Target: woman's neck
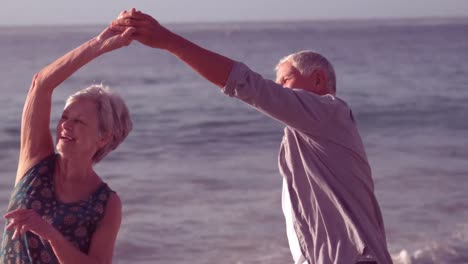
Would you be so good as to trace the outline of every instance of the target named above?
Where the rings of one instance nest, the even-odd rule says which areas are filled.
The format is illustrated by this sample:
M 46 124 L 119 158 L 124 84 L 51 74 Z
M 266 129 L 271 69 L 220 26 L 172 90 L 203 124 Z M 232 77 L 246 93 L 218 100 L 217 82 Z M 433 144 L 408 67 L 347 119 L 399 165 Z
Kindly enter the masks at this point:
M 77 159 L 67 159 L 59 156 L 56 166 L 54 180 L 55 192 L 56 198 L 62 202 L 74 202 L 84 200 L 95 191 L 102 182 L 102 181 L 93 170 L 91 161 L 84 161 Z
M 97 176 L 94 171 L 92 167 L 92 160 L 73 159 L 69 159 L 59 156 L 56 166 L 56 171 L 57 175 L 61 182 L 85 182 L 92 181 Z

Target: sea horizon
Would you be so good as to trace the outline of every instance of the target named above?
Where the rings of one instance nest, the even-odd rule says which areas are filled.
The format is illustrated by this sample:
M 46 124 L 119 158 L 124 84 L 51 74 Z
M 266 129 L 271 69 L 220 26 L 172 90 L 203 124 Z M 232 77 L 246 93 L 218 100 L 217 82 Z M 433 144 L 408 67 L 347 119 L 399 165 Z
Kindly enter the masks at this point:
M 357 25 L 362 25 L 367 24 L 370 22 L 377 22 L 378 24 L 391 25 L 399 25 L 411 23 L 414 23 L 418 25 L 433 24 L 461 23 L 463 24 L 468 23 L 468 16 L 423 16 L 419 17 L 371 17 L 365 18 L 359 17 L 349 18 L 311 19 L 287 19 L 283 20 L 279 19 L 249 20 L 235 20 L 217 21 L 213 20 L 199 21 L 159 21 L 161 24 L 169 26 L 180 26 L 184 27 L 192 25 L 204 25 L 208 26 L 213 25 L 241 25 L 248 24 L 269 25 L 286 24 L 309 23 L 323 23 L 327 24 L 342 23 L 351 23 Z M 106 26 L 106 23 L 63 23 L 59 24 L 55 23 L 40 23 L 38 24 L 0 24 L 0 28 L 5 28 L 38 27 L 95 27 Z

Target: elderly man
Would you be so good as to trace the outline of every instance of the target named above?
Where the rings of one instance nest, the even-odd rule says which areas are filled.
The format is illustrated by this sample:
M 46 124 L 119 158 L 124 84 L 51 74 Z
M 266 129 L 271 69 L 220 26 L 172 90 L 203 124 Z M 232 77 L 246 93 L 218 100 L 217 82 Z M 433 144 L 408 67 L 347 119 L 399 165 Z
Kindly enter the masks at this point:
M 286 125 L 279 155 L 279 168 L 284 179 L 283 190 L 283 209 L 286 220 L 288 240 L 295 263 L 336 263 L 379 263 L 384 264 L 392 262 L 386 246 L 386 240 L 383 222 L 379 206 L 375 196 L 371 171 L 360 136 L 358 132 L 352 112 L 345 102 L 336 96 L 335 74 L 332 66 L 326 58 L 315 52 L 305 51 L 290 55 L 281 60 L 277 66 L 277 77 L 276 82 L 265 79 L 243 64 L 202 48 L 163 27 L 149 15 L 133 9 L 124 13 L 111 25 L 114 30 L 124 31 L 127 27 L 135 27 L 133 38 L 150 47 L 167 50 L 190 66 L 203 77 L 220 87 L 226 95 L 238 98 L 262 112 Z

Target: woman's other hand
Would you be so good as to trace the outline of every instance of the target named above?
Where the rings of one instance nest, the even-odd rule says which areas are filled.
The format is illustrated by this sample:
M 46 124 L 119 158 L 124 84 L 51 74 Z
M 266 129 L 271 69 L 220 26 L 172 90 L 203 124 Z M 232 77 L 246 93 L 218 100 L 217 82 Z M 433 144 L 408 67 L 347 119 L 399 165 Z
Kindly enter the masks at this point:
M 3 216 L 11 222 L 7 225 L 6 230 L 10 230 L 15 229 L 12 239 L 18 238 L 18 235 L 22 235 L 29 231 L 45 239 L 50 241 L 57 237 L 57 235 L 60 235 L 58 231 L 49 223 L 40 216 L 32 209 L 18 209 L 7 213 Z

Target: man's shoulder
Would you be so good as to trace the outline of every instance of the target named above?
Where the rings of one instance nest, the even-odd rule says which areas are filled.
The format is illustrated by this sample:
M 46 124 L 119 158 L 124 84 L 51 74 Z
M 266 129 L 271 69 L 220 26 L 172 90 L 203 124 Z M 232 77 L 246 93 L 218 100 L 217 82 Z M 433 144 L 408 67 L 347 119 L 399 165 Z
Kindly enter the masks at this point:
M 295 93 L 299 96 L 304 100 L 309 100 L 314 102 L 316 103 L 310 106 L 324 107 L 339 108 L 350 109 L 346 101 L 332 94 L 319 95 L 305 90 L 299 89 L 293 89 Z

